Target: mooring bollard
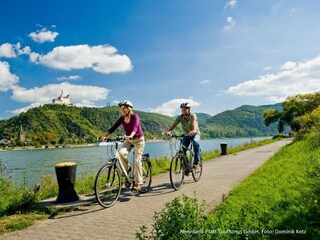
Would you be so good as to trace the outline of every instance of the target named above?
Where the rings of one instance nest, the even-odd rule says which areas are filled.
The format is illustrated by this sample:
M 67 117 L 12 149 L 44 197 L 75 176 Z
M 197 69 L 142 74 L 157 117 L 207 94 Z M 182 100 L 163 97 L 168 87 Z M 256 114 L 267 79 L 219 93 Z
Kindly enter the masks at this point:
M 223 142 L 225 143 L 222 143 L 220 144 L 221 148 L 221 155 L 227 155 L 227 143 Z
M 76 163 L 74 162 L 65 162 L 57 164 L 56 163 L 55 169 L 58 183 L 59 191 L 58 198 L 57 196 L 56 202 L 61 203 L 71 202 L 80 200 L 79 199 L 79 197 L 76 192 L 74 188 L 75 187 L 76 175 Z

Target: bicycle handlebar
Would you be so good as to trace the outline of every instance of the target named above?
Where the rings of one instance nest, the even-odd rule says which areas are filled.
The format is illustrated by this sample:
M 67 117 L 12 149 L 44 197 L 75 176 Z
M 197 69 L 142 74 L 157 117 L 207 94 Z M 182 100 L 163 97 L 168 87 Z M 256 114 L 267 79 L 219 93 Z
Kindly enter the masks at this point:
M 171 138 L 181 138 L 189 135 L 184 134 L 178 135 L 173 134 L 168 136 Z
M 107 137 L 106 142 L 119 142 L 120 141 L 121 142 L 125 140 L 125 138 L 123 137 L 119 137 L 115 138 L 108 138 Z

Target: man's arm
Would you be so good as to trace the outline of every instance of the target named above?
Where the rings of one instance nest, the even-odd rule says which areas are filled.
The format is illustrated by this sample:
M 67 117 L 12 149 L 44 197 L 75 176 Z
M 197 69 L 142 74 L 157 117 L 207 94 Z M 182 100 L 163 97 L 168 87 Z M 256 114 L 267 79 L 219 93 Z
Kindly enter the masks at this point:
M 166 135 L 168 136 L 171 135 L 171 131 L 175 129 L 175 128 L 179 123 L 180 121 L 177 119 L 176 119 L 170 128 L 166 131 Z

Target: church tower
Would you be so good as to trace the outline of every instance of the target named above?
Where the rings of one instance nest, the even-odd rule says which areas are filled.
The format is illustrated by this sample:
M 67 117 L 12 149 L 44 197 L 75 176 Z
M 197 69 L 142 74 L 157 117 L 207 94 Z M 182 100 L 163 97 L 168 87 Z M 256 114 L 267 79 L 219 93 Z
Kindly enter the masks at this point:
M 20 125 L 19 136 L 19 141 L 24 142 L 25 142 L 25 137 L 22 127 L 22 125 Z

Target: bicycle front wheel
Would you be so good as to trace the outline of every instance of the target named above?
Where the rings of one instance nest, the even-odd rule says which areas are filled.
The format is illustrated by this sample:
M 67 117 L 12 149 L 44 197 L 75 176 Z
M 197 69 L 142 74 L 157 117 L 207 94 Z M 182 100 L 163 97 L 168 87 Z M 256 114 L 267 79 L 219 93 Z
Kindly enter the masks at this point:
M 170 179 L 171 185 L 175 190 L 179 190 L 181 187 L 184 179 L 185 171 L 184 165 L 180 155 L 177 155 L 172 158 L 170 166 Z
M 141 187 L 140 193 L 146 193 L 150 188 L 152 180 L 152 166 L 150 161 L 148 160 L 142 160 L 142 169 L 143 181 L 143 185 Z
M 100 169 L 97 174 L 95 181 L 95 195 L 98 202 L 102 207 L 106 208 L 110 207 L 114 205 L 118 199 L 121 191 L 121 175 L 118 169 L 115 168 L 113 164 L 107 164 L 100 168 Z
M 202 161 L 202 156 L 200 159 L 199 166 L 195 169 L 193 169 L 192 174 L 192 178 L 193 176 L 194 181 L 197 181 L 195 182 L 199 181 L 202 175 L 203 166 Z

